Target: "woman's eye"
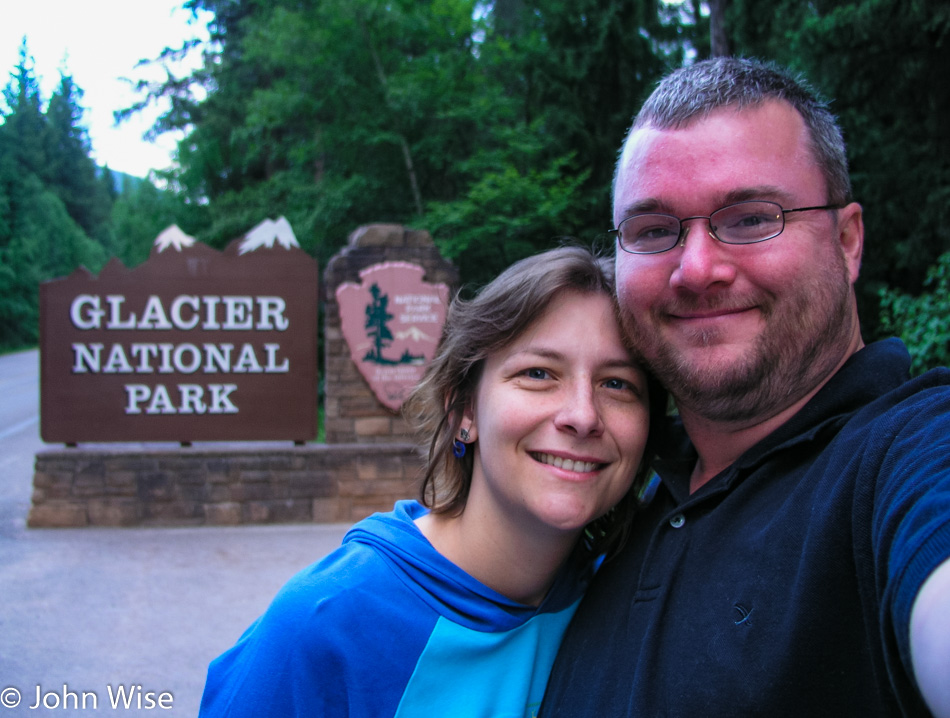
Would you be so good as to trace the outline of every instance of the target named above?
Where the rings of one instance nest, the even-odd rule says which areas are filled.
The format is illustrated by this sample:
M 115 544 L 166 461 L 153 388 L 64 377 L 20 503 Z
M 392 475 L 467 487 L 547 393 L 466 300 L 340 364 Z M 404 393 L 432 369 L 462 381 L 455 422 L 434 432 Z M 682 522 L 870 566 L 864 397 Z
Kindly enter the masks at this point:
M 604 381 L 604 386 L 610 389 L 622 390 L 630 387 L 629 383 L 621 379 L 616 378 L 612 378 Z
M 546 379 L 551 377 L 546 370 L 539 368 L 529 368 L 524 372 L 526 376 L 532 379 Z

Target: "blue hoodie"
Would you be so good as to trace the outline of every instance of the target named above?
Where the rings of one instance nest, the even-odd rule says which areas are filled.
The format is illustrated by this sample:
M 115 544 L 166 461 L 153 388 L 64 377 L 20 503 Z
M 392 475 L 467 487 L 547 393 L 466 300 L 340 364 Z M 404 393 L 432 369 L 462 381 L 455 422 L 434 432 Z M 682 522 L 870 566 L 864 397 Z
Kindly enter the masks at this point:
M 200 716 L 280 716 L 363 717 L 378 716 L 535 717 L 561 637 L 589 580 L 589 568 L 578 554 L 571 558 L 540 608 L 519 604 L 483 585 L 438 553 L 413 524 L 427 510 L 415 501 L 401 501 L 391 513 L 377 514 L 359 522 L 347 533 L 340 548 L 292 578 L 277 595 L 267 612 L 247 630 L 235 646 L 210 664 Z

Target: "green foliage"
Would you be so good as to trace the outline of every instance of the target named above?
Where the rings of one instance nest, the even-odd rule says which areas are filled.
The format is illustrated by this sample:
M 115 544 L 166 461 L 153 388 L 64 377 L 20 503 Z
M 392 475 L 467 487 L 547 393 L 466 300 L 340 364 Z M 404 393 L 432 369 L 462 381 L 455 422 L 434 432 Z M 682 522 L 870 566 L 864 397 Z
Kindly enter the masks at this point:
M 48 126 L 43 114 L 41 93 L 34 71 L 33 64 L 24 39 L 19 51 L 19 60 L 8 84 L 2 92 L 7 111 L 3 113 L 3 129 L 8 141 L 3 144 L 5 165 L 14 166 L 20 171 L 42 177 L 47 167 L 47 148 Z
M 912 371 L 916 374 L 938 366 L 950 366 L 950 251 L 940 256 L 937 263 L 928 270 L 924 284 L 925 290 L 918 297 L 883 287 L 880 291 L 882 328 L 901 337 L 907 346 L 912 358 Z
M 467 281 L 476 285 L 487 283 L 504 267 L 524 257 L 556 244 L 565 234 L 562 228 L 576 226 L 579 209 L 575 201 L 580 187 L 587 178 L 587 172 L 576 176 L 564 172 L 572 157 L 556 158 L 547 168 L 522 170 L 509 160 L 494 169 L 486 168 L 468 189 L 466 195 L 453 201 L 430 204 L 425 223 L 437 240 L 443 255 L 456 261 Z
M 45 154 L 48 164 L 43 175 L 47 183 L 62 201 L 70 215 L 88 236 L 100 238 L 108 223 L 112 205 L 112 201 L 97 176 L 97 168 L 89 155 L 91 148 L 82 123 L 83 110 L 79 103 L 83 94 L 68 75 L 61 75 L 60 85 L 52 97 L 45 115 L 47 127 L 47 145 Z
M 224 41 L 220 54 L 208 71 L 216 90 L 196 111 L 193 129 L 180 154 L 182 172 L 177 179 L 192 200 L 209 199 L 211 223 L 202 238 L 217 247 L 267 216 L 282 214 L 289 219 L 302 244 L 321 258 L 330 257 L 357 225 L 374 221 L 411 222 L 418 219 L 424 202 L 452 189 L 450 158 L 472 132 L 472 121 L 453 109 L 469 91 L 466 66 L 471 64 L 471 2 L 380 3 L 373 0 L 337 0 L 318 3 L 281 3 L 245 6 L 241 11 L 209 2 L 201 5 L 216 12 L 217 29 Z
M 120 196 L 108 170 L 99 171 L 89 156 L 91 147 L 82 124 L 81 90 L 68 75 L 61 73 L 60 84 L 45 107 L 33 70 L 33 62 L 23 41 L 18 62 L 3 92 L 0 129 L 0 350 L 36 344 L 39 326 L 38 288 L 42 281 L 67 275 L 80 266 L 97 273 L 111 254 L 123 253 L 123 260 L 138 258 L 135 252 L 141 245 L 149 246 L 154 237 L 177 217 L 183 216 L 183 201 L 160 193 L 152 185 L 141 181 L 139 192 Z
M 5 269 L 0 275 L 0 347 L 9 348 L 36 344 L 39 324 L 38 288 L 41 281 L 69 273 L 81 265 L 96 272 L 108 258 L 102 246 L 87 236 L 69 215 L 60 198 L 44 187 L 37 177 L 28 174 L 18 182 L 17 191 L 10 195 L 11 218 L 10 239 L 0 249 L 0 264 Z
M 67 273 L 82 264 L 96 269 L 105 261 L 105 252 L 99 244 L 86 235 L 63 200 L 79 199 L 62 180 L 73 181 L 59 161 L 74 163 L 76 158 L 68 153 L 74 149 L 83 150 L 82 136 L 75 125 L 81 116 L 76 91 L 67 77 L 51 102 L 52 112 L 44 112 L 43 102 L 33 70 L 33 64 L 24 41 L 20 49 L 19 61 L 3 93 L 5 110 L 0 128 L 0 348 L 8 349 L 34 344 L 38 335 L 38 285 L 43 280 Z M 71 169 L 80 173 L 83 168 L 73 163 Z M 84 203 L 77 201 L 73 209 L 80 208 Z
M 569 236 L 591 243 L 610 222 L 610 189 L 615 154 L 632 118 L 632 113 L 657 78 L 681 60 L 682 45 L 668 45 L 680 27 L 649 2 L 615 3 L 546 0 L 532 3 L 508 2 L 494 8 L 502 13 L 491 16 L 478 50 L 479 86 L 458 110 L 476 119 L 477 138 L 468 155 L 457 158 L 455 196 L 447 201 L 429 201 L 422 224 L 431 231 L 443 253 L 457 262 L 464 282 L 482 285 L 515 260 L 557 244 Z
M 210 28 L 215 43 L 204 68 L 190 79 L 210 92 L 183 114 L 165 116 L 159 124 L 184 128 L 189 135 L 179 148 L 180 170 L 173 179 L 191 202 L 208 202 L 208 223 L 197 236 L 215 247 L 268 216 L 286 215 L 303 247 L 324 264 L 359 224 L 393 222 L 429 229 L 442 250 L 459 263 L 464 282 L 483 282 L 523 255 L 544 248 L 565 234 L 588 238 L 609 224 L 609 192 L 614 155 L 637 104 L 660 74 L 682 60 L 684 31 L 677 14 L 654 0 L 603 3 L 598 0 L 505 0 L 489 5 L 472 0 L 278 0 L 272 3 L 235 3 L 222 0 L 193 0 L 188 5 L 215 13 Z M 155 92 L 165 97 L 184 98 L 186 81 L 176 79 Z
M 177 225 L 189 234 L 205 224 L 205 207 L 186 204 L 178 194 L 168 189 L 163 190 L 148 181 L 125 177 L 121 184 L 121 192 L 117 195 L 111 214 L 112 254 L 117 257 L 128 267 L 133 267 L 146 261 L 156 238 L 163 230 L 172 225 Z
M 37 288 L 41 278 L 36 267 L 37 252 L 25 241 L 19 240 L 0 247 L 0 350 L 4 350 L 35 345 L 38 339 L 38 301 Z

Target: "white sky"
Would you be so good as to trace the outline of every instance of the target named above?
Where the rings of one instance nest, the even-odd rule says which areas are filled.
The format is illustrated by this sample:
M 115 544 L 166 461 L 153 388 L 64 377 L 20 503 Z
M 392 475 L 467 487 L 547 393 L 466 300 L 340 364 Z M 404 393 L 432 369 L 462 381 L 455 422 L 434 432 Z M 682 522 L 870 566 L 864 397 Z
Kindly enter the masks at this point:
M 113 169 L 144 178 L 150 169 L 165 169 L 172 164 L 171 156 L 178 138 L 166 133 L 153 144 L 141 138 L 158 114 L 154 107 L 115 127 L 112 112 L 133 105 L 137 98 L 130 84 L 122 79 L 146 79 L 147 69 L 134 67 L 139 60 L 156 58 L 165 46 L 178 47 L 187 39 L 207 36 L 207 16 L 198 21 L 191 21 L 191 13 L 181 7 L 184 0 L 0 0 L 0 87 L 6 87 L 15 68 L 22 38 L 27 37 L 28 52 L 35 61 L 35 72 L 40 83 L 43 99 L 46 103 L 59 82 L 61 68 L 71 75 L 75 84 L 85 92 L 80 103 L 84 109 L 83 122 L 89 134 L 94 160 Z M 190 62 L 193 67 L 201 60 L 196 51 Z M 176 68 L 176 77 L 187 73 Z M 156 77 L 154 69 L 148 77 Z

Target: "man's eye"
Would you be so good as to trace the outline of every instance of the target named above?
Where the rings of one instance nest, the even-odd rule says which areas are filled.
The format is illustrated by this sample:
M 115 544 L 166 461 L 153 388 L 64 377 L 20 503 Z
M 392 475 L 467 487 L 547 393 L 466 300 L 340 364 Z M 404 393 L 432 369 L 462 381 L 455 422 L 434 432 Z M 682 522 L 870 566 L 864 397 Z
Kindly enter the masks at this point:
M 673 230 L 665 226 L 656 226 L 652 227 L 648 227 L 638 231 L 635 238 L 636 241 L 647 242 L 667 239 L 673 235 Z
M 756 227 L 766 222 L 768 220 L 762 215 L 754 214 L 740 216 L 733 224 L 733 226 L 739 228 L 752 227 Z

